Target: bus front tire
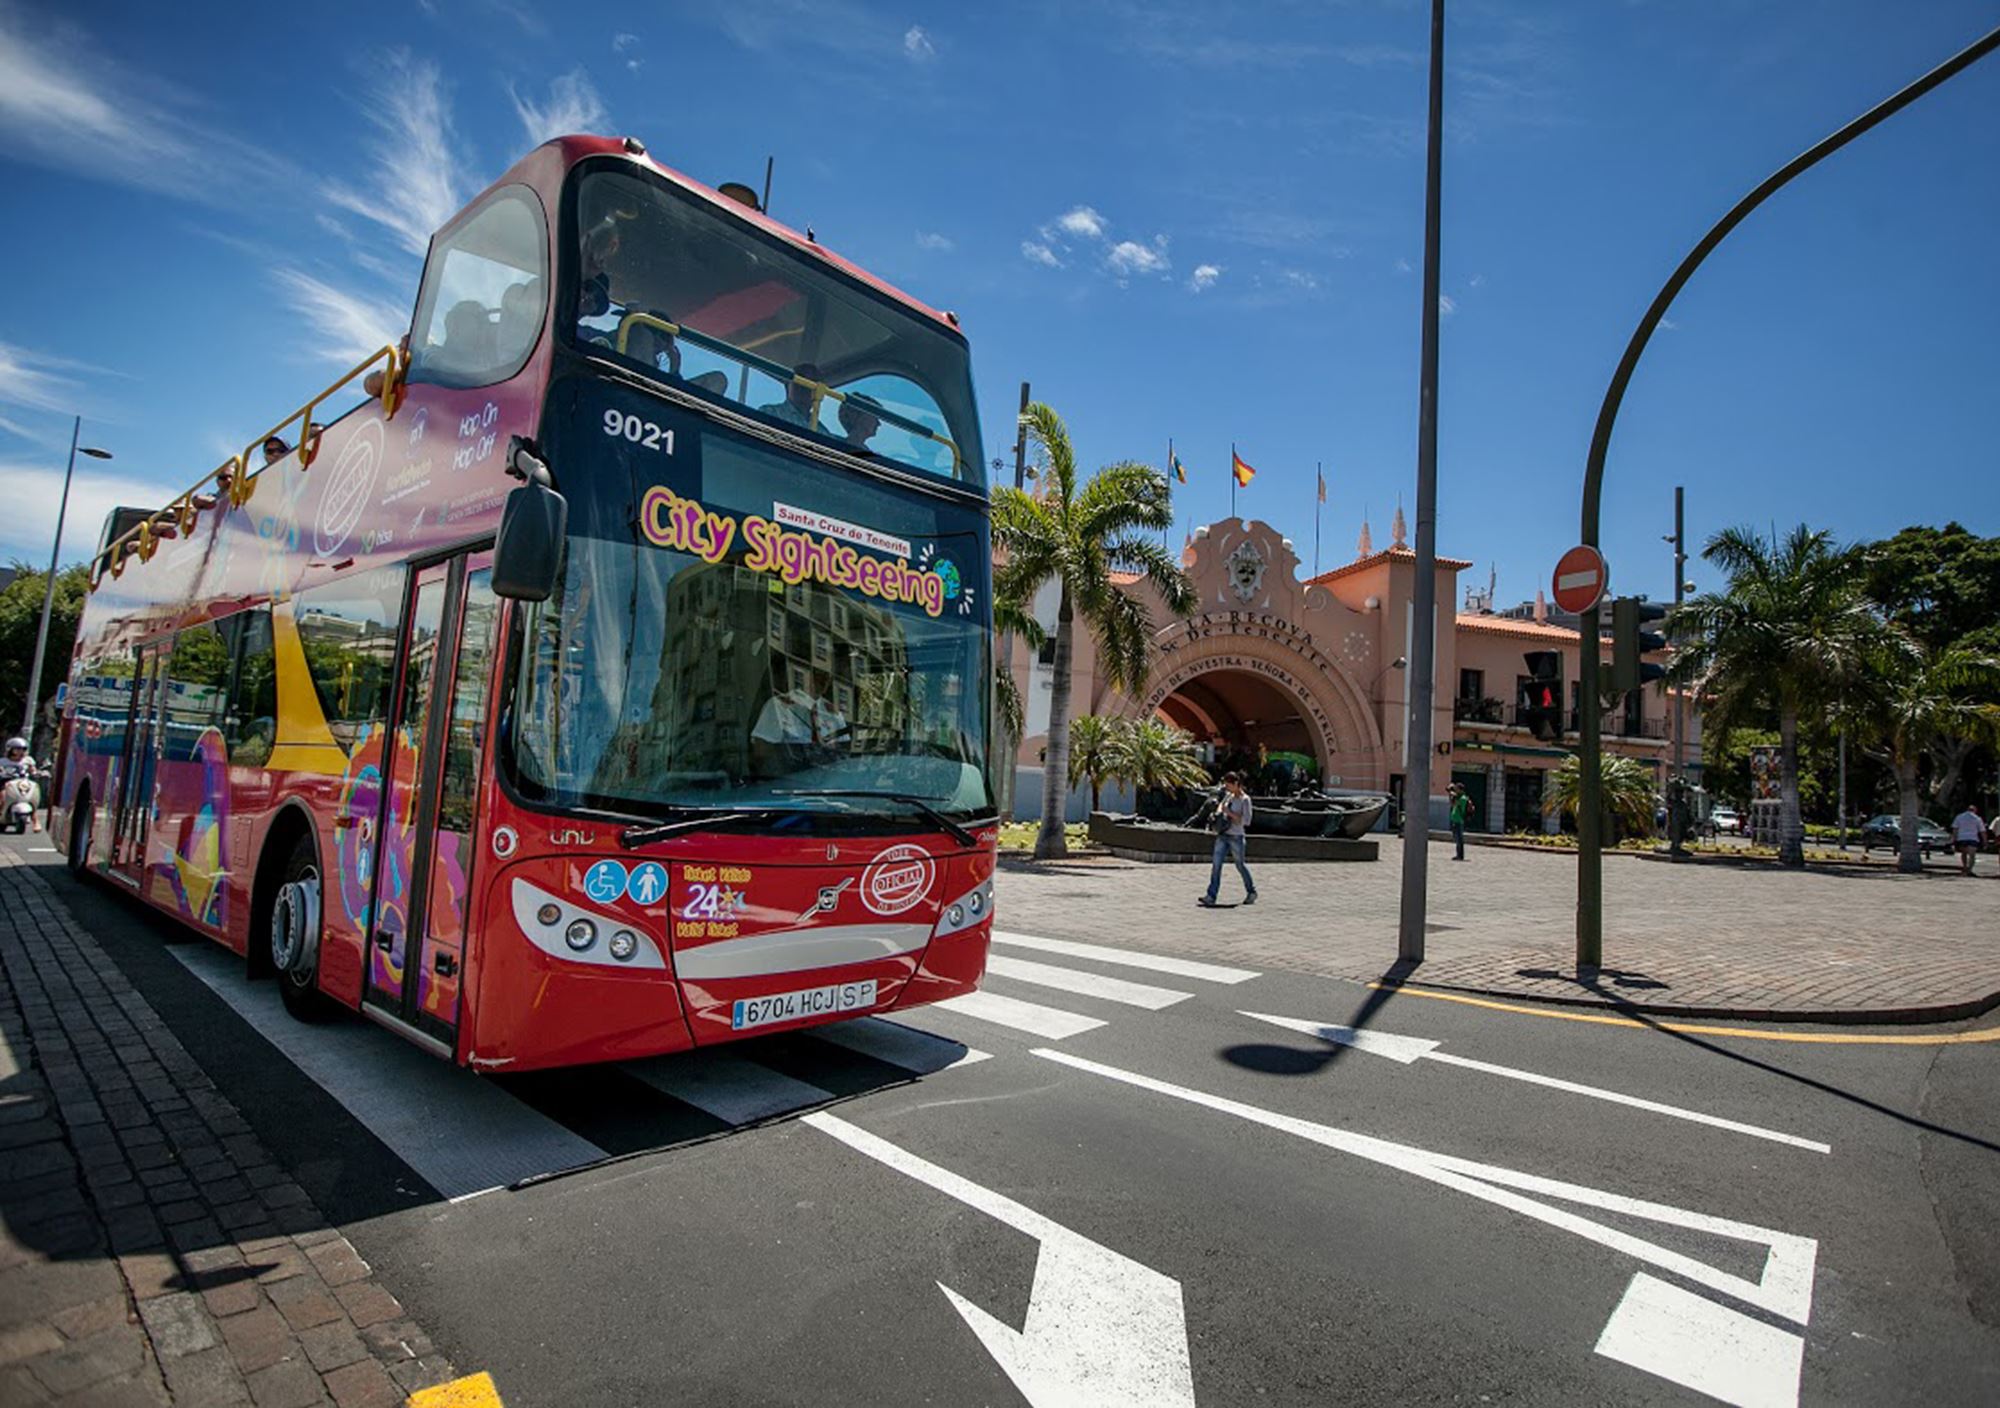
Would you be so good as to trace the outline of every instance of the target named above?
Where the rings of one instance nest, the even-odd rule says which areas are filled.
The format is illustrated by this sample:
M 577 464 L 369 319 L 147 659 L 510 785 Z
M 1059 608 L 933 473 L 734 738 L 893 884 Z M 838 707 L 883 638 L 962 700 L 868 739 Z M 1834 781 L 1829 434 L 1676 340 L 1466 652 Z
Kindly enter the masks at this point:
M 68 844 L 66 858 L 67 867 L 72 875 L 80 880 L 86 878 L 89 870 L 89 855 L 95 816 L 94 806 L 87 788 L 79 790 L 70 815 Z
M 319 962 L 323 930 L 321 918 L 321 877 L 315 849 L 309 837 L 301 837 L 286 864 L 272 902 L 267 939 L 269 954 L 284 1005 L 293 1018 L 306 1022 L 321 1022 L 333 1014 L 333 1005 L 318 989 Z

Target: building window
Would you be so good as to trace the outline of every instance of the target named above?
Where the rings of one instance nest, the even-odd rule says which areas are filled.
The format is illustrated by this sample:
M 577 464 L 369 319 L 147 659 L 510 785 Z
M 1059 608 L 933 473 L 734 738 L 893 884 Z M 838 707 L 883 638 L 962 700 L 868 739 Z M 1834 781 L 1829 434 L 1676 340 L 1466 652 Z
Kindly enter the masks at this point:
M 1459 673 L 1459 684 L 1458 697 L 1462 700 L 1476 701 L 1485 698 L 1483 670 L 1461 669 Z

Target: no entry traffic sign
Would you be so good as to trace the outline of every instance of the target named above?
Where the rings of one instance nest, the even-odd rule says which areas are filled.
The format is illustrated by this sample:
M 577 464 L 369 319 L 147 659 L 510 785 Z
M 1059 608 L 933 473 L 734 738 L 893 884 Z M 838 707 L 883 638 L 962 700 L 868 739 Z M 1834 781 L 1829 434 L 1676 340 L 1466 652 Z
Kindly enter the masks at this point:
M 1589 545 L 1580 545 L 1565 552 L 1555 568 L 1553 598 L 1558 607 L 1566 612 L 1581 613 L 1597 605 L 1604 595 L 1608 585 L 1608 569 L 1599 551 Z

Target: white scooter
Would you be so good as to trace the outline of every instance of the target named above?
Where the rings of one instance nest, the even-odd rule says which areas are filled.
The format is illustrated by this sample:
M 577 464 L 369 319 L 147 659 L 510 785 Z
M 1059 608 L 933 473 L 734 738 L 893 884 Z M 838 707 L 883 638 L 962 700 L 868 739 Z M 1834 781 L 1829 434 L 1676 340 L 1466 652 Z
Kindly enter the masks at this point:
M 22 775 L 8 780 L 0 788 L 0 832 L 24 833 L 30 829 L 40 800 L 39 780 L 33 775 Z

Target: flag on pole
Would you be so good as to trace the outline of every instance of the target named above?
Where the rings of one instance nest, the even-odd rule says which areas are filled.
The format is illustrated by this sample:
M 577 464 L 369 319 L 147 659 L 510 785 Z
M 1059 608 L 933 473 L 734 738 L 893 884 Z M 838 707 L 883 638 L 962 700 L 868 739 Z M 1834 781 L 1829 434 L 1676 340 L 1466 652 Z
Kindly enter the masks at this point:
M 1326 487 L 1322 470 L 1317 475 L 1317 502 L 1322 504 L 1326 503 Z
M 1232 446 L 1232 470 L 1236 485 L 1243 487 L 1248 487 L 1256 472 L 1254 468 L 1247 464 Z
M 1170 469 L 1176 482 L 1185 485 L 1187 481 L 1184 465 L 1178 458 L 1174 451 L 1170 440 L 1169 455 L 1169 461 Z

